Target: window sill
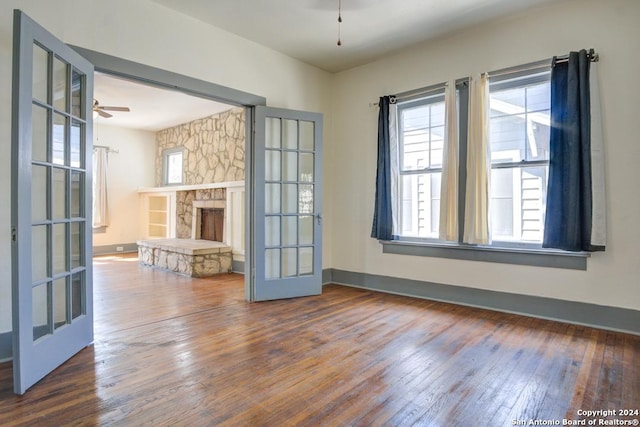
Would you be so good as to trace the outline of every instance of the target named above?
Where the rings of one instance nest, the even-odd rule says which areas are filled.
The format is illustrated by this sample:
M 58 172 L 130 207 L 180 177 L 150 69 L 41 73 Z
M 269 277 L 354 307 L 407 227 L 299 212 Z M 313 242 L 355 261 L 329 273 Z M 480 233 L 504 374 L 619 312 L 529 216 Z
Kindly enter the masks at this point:
M 383 246 L 383 253 L 432 257 L 476 261 L 501 263 L 542 267 L 570 269 L 586 271 L 587 267 L 586 259 L 591 255 L 586 252 L 570 252 L 548 249 L 513 248 L 463 245 L 441 242 L 424 242 L 396 240 L 392 241 L 379 241 Z

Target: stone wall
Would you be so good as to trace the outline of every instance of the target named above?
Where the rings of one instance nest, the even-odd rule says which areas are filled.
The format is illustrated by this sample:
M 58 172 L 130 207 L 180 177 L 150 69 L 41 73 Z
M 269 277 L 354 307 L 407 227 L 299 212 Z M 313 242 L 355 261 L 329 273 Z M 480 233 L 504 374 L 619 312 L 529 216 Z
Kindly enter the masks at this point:
M 191 238 L 193 215 L 193 204 L 194 200 L 226 200 L 226 190 L 223 188 L 219 189 L 213 189 L 182 191 L 178 191 L 176 195 L 176 209 L 177 213 L 176 218 L 176 237 L 188 239 Z
M 157 132 L 156 137 L 156 186 L 162 186 L 163 156 L 163 150 L 179 147 L 184 147 L 183 162 L 183 185 L 204 184 L 244 180 L 245 120 L 245 113 L 243 108 L 235 108 L 228 111 Z

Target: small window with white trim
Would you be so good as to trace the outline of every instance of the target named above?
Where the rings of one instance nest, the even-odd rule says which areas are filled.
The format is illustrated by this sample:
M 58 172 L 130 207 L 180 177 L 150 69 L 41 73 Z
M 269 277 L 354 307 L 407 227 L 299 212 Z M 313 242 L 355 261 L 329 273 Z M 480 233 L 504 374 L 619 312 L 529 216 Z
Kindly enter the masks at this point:
M 163 185 L 178 185 L 183 183 L 183 148 L 175 148 L 173 149 L 168 149 L 163 151 Z

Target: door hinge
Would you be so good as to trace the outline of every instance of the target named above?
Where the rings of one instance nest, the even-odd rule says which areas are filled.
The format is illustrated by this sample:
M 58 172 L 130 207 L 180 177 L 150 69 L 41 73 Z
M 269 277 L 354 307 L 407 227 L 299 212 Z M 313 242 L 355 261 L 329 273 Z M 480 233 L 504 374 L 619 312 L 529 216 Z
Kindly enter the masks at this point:
M 12 225 L 11 232 L 11 239 L 12 243 L 17 243 L 17 227 L 13 226 Z

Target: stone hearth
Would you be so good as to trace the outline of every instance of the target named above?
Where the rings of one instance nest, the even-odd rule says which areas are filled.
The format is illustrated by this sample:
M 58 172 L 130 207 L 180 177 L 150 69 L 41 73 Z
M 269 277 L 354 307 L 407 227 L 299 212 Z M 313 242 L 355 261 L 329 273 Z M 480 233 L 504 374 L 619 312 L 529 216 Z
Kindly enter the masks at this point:
M 232 249 L 223 243 L 205 240 L 183 239 L 158 239 L 156 240 L 141 240 L 137 242 L 139 255 L 139 260 L 141 264 L 163 269 L 193 277 L 204 277 L 231 271 L 232 261 Z

